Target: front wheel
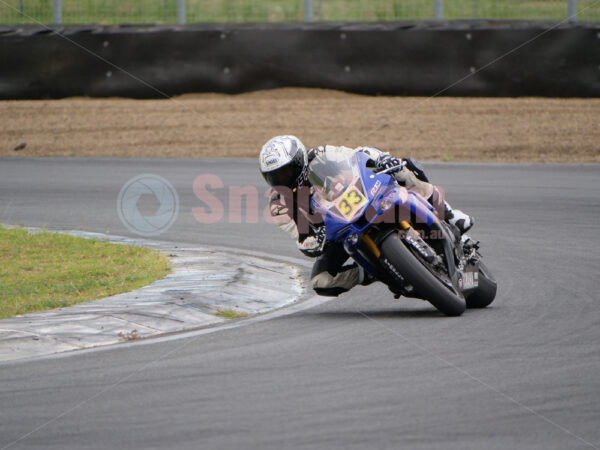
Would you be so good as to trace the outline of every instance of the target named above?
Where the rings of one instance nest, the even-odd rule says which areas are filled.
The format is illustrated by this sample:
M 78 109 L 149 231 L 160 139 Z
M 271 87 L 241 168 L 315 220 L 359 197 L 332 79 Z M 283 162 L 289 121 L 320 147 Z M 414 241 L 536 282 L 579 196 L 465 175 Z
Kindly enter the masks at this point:
M 387 259 L 397 270 L 408 284 L 412 285 L 420 296 L 429 302 L 441 312 L 450 316 L 457 316 L 462 314 L 466 308 L 466 304 L 465 300 L 458 290 L 449 288 L 429 269 L 404 244 L 399 238 L 397 233 L 393 233 L 384 239 L 380 246 L 382 254 L 381 259 Z

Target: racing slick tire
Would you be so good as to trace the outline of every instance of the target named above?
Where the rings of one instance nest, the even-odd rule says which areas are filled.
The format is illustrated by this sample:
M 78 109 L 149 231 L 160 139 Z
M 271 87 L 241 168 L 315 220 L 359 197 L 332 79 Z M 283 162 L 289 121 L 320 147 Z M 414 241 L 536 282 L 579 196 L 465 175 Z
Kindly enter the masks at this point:
M 412 285 L 420 297 L 428 301 L 437 309 L 444 314 L 451 316 L 459 316 L 466 310 L 466 303 L 465 299 L 460 292 L 454 287 L 451 289 L 447 286 L 435 275 L 414 255 L 400 239 L 397 233 L 391 233 L 380 244 L 382 262 L 386 266 L 384 258 L 395 267 L 406 283 Z

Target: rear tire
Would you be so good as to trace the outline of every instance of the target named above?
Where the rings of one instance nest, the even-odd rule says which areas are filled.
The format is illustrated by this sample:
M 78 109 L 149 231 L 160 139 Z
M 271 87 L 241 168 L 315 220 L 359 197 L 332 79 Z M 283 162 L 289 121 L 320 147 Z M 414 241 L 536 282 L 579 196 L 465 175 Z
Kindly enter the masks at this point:
M 428 301 L 441 312 L 450 316 L 460 316 L 466 309 L 466 301 L 457 289 L 458 295 L 447 287 L 430 272 L 423 264 L 405 245 L 399 238 L 397 233 L 393 233 L 384 239 L 380 246 L 382 254 L 382 258 L 386 258 L 400 273 L 407 283 L 411 284 L 422 298 Z
M 487 267 L 481 261 L 479 265 L 478 286 L 476 290 L 466 296 L 466 306 L 471 309 L 480 308 L 484 308 L 491 304 L 495 298 L 497 290 L 497 284 L 493 276 Z

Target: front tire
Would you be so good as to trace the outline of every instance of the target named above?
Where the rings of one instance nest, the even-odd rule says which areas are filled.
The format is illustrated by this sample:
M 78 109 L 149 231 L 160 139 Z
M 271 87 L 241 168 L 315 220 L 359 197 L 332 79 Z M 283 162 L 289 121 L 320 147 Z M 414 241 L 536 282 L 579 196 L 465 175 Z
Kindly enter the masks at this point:
M 382 258 L 386 258 L 400 273 L 407 283 L 411 284 L 422 298 L 430 302 L 436 309 L 445 314 L 451 316 L 459 316 L 466 310 L 466 304 L 465 300 L 458 290 L 452 291 L 447 287 L 437 278 L 430 271 L 404 244 L 399 238 L 397 233 L 393 233 L 384 239 L 380 246 L 382 254 Z

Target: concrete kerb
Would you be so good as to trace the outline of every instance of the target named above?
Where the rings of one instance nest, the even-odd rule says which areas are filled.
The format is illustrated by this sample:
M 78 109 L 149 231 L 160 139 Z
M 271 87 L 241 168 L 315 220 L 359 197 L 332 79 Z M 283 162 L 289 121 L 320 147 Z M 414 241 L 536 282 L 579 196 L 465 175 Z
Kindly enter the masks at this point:
M 139 245 L 155 249 L 170 257 L 172 272 L 164 278 L 137 290 L 70 307 L 28 314 L 0 320 L 0 362 L 36 357 L 75 350 L 86 349 L 223 325 L 231 325 L 232 320 L 217 316 L 218 310 L 232 310 L 240 315 L 255 316 L 294 304 L 306 296 L 301 266 L 305 266 L 301 261 L 288 258 L 270 258 L 263 253 L 220 248 L 183 246 L 171 243 L 70 230 L 72 231 L 55 231 L 86 238 L 99 239 L 114 243 Z M 33 228 L 25 228 L 33 233 L 41 230 Z

